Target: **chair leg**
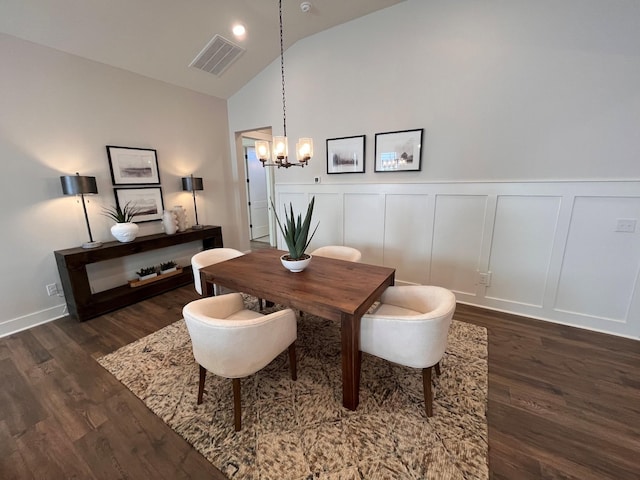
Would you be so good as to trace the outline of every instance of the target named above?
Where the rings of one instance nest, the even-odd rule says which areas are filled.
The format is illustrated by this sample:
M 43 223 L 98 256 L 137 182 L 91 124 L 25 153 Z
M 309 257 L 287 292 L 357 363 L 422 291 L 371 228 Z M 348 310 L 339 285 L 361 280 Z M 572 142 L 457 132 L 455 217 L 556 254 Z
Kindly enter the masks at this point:
M 241 386 L 239 377 L 232 379 L 233 388 L 234 406 L 234 423 L 235 431 L 240 431 L 242 427 L 241 426 Z
M 204 387 L 206 375 L 206 369 L 200 365 L 199 366 L 199 383 L 198 392 L 197 403 L 198 405 L 202 404 L 203 399 Z
M 436 363 L 435 368 L 436 375 L 439 376 L 441 375 L 441 373 L 440 362 Z
M 288 348 L 289 357 L 290 371 L 292 380 L 297 380 L 297 366 L 296 359 L 295 340 Z
M 423 368 L 423 389 L 425 405 L 426 414 L 429 418 L 433 415 L 432 400 L 431 371 L 433 367 Z

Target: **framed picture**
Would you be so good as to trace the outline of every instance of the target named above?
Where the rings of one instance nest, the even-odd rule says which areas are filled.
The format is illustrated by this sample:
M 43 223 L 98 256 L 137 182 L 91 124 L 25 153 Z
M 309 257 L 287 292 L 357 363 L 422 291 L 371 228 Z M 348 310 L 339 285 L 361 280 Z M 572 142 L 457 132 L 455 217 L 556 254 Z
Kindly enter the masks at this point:
M 352 173 L 365 173 L 365 135 L 328 139 L 326 141 L 327 163 L 327 174 Z
M 375 134 L 375 172 L 417 171 L 421 171 L 421 152 L 423 129 L 379 133 Z
M 140 210 L 140 214 L 135 216 L 133 220 L 135 223 L 139 223 L 158 220 L 161 220 L 164 208 L 163 201 L 162 192 L 160 187 L 143 187 L 139 188 L 114 188 L 116 204 L 122 208 L 129 202 L 132 206 Z
M 107 150 L 113 185 L 137 185 L 141 184 L 156 185 L 160 184 L 159 174 L 156 150 L 125 147 L 110 146 L 106 146 Z

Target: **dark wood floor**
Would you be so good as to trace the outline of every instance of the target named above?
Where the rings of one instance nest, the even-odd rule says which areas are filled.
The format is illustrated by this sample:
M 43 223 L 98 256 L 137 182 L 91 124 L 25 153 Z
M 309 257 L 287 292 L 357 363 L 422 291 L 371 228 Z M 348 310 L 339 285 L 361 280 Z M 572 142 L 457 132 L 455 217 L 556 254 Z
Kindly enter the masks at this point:
M 109 479 L 128 478 L 139 479 L 224 478 L 219 472 L 143 405 L 140 401 L 93 360 L 181 318 L 181 306 L 198 296 L 190 285 L 185 287 L 83 323 L 62 319 L 0 339 L 0 477 L 4 479 Z M 609 336 L 459 305 L 455 318 L 487 326 L 489 333 L 489 393 L 488 410 L 491 477 L 496 480 L 559 479 L 639 479 L 640 471 L 640 342 Z

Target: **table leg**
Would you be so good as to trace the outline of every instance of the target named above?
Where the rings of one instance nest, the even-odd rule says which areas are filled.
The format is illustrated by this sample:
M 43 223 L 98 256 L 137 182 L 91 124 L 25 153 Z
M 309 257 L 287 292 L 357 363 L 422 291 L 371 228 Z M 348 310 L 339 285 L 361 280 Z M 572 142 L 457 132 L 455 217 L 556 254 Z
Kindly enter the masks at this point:
M 359 357 L 360 359 L 359 345 L 360 317 L 343 314 L 341 322 L 342 362 L 343 390 L 343 406 L 351 410 L 356 410 L 359 402 L 360 364 Z
M 214 285 L 212 282 L 208 281 L 206 274 L 204 272 L 200 271 L 200 276 L 202 291 L 202 296 L 205 297 L 209 297 L 214 295 Z

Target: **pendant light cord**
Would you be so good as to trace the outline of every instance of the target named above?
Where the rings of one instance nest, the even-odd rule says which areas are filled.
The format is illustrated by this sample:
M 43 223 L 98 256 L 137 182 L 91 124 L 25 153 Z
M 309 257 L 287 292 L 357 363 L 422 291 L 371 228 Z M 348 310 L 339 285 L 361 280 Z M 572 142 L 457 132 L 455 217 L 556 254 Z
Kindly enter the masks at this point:
M 283 121 L 283 134 L 286 138 L 287 135 L 286 126 L 286 111 L 285 88 L 284 56 L 283 35 L 282 5 L 282 0 L 279 0 L 279 16 L 280 38 L 280 48 L 281 68 L 282 90 Z

